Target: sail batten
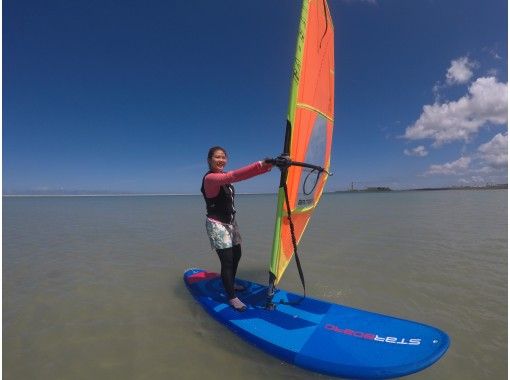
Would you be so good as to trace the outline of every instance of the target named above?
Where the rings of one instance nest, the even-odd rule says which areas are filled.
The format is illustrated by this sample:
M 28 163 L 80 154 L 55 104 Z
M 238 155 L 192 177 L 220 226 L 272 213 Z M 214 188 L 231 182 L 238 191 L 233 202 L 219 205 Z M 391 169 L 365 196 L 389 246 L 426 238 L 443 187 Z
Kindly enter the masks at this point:
M 311 168 L 292 166 L 282 172 L 278 194 L 276 219 L 270 269 L 275 285 L 279 282 L 292 257 L 294 252 L 288 215 L 290 211 L 297 243 L 299 242 L 320 199 L 329 172 L 334 115 L 334 28 L 326 0 L 303 0 L 290 91 L 286 137 L 283 151 L 292 161 L 308 163 L 326 169 L 317 175 L 316 182 L 309 179 L 317 174 L 310 174 Z M 284 188 L 286 186 L 290 209 L 287 210 Z
M 310 105 L 302 103 L 297 103 L 296 106 L 298 108 L 306 109 L 319 113 L 319 114 L 332 122 L 334 121 L 333 116 L 334 115 L 328 115 Z

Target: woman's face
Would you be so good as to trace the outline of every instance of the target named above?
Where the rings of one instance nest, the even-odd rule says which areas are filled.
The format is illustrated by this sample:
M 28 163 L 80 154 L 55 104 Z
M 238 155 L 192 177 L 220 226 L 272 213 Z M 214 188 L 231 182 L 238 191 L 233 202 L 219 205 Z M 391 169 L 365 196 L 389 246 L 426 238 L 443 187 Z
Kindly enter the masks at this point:
M 226 165 L 227 163 L 227 157 L 224 151 L 220 150 L 216 150 L 213 155 L 209 161 L 209 163 L 210 167 L 213 172 L 221 172 Z

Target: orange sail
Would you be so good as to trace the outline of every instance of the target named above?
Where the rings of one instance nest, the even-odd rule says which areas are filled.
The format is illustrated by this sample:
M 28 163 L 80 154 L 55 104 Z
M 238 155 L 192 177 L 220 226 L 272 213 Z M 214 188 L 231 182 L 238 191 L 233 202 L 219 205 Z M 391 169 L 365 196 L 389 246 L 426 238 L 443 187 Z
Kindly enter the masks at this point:
M 334 27 L 326 0 L 303 0 L 293 73 L 288 113 L 284 152 L 293 161 L 302 162 L 322 167 L 327 171 L 311 173 L 311 169 L 298 166 L 291 166 L 282 172 L 278 197 L 276 220 L 270 268 L 273 283 L 278 284 L 294 253 L 284 189 L 286 185 L 296 242 L 299 243 L 311 216 L 320 199 L 328 177 L 334 118 Z

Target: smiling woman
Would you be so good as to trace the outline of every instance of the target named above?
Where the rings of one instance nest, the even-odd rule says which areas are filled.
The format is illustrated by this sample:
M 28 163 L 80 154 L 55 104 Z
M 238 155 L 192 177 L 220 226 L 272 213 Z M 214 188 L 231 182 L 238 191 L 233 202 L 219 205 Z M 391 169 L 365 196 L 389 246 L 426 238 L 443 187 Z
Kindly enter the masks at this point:
M 236 311 L 244 311 L 247 307 L 235 296 L 235 291 L 243 291 L 242 287 L 235 285 L 235 278 L 238 264 L 241 257 L 241 238 L 235 217 L 236 212 L 234 202 L 235 191 L 232 183 L 242 181 L 267 172 L 271 170 L 272 165 L 265 160 L 255 162 L 247 166 L 233 171 L 225 172 L 223 170 L 228 161 L 226 150 L 218 145 L 209 149 L 208 156 L 209 171 L 203 177 L 201 189 L 207 208 L 206 230 L 210 240 L 211 246 L 218 254 L 221 264 L 221 278 L 230 304 Z
M 222 148 L 218 146 L 210 148 L 208 155 L 208 162 L 210 170 L 218 172 L 221 171 L 227 162 L 227 160 L 226 151 Z

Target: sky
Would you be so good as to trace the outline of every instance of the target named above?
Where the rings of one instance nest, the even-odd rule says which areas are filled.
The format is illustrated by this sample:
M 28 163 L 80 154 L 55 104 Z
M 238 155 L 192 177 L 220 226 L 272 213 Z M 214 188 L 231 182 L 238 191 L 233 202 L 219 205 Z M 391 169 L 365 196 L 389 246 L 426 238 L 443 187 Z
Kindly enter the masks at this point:
M 199 0 L 179 1 L 46 0 L 3 0 L 3 194 L 62 193 L 169 193 L 198 194 L 203 174 L 207 171 L 206 155 L 210 146 L 221 145 L 229 152 L 229 170 L 281 153 L 301 2 L 296 0 L 222 1 Z M 334 175 L 327 181 L 326 192 L 383 185 L 394 189 L 507 183 L 508 131 L 508 50 L 507 2 L 503 0 L 329 0 L 335 31 L 335 122 L 331 166 Z M 280 179 L 277 168 L 268 174 L 237 184 L 237 192 L 275 192 Z

